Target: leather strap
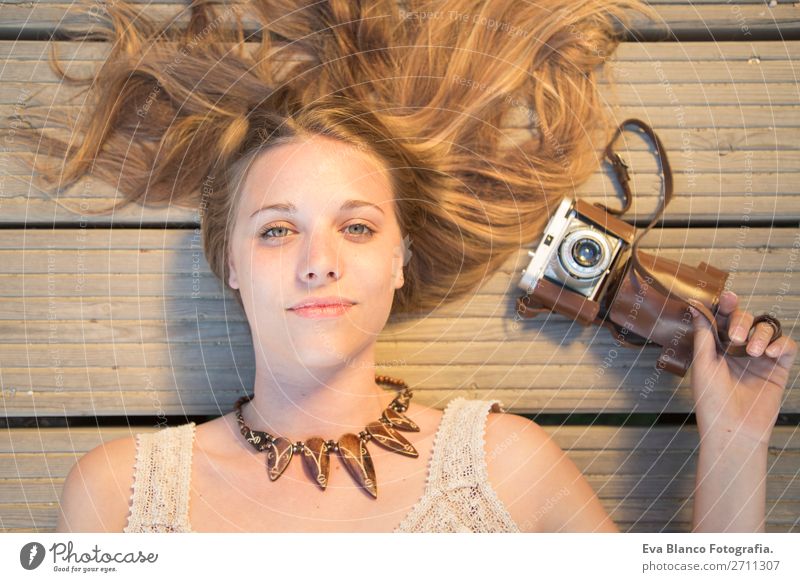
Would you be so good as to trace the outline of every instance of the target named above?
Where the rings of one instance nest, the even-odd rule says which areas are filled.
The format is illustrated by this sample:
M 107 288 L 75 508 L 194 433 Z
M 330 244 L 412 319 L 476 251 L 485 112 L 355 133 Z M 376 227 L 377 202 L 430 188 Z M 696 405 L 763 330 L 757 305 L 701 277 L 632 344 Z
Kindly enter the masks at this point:
M 653 218 L 644 230 L 639 231 L 632 245 L 630 259 L 632 268 L 643 278 L 653 279 L 651 285 L 667 297 L 685 302 L 693 307 L 710 322 L 717 347 L 720 352 L 736 357 L 750 357 L 746 350 L 747 343 L 736 346 L 732 345 L 726 329 L 718 327 L 715 316 L 702 302 L 692 298 L 686 298 L 672 291 L 664 284 L 639 260 L 638 247 L 640 240 L 656 223 L 671 200 L 673 192 L 673 182 L 671 168 L 663 145 L 650 126 L 637 118 L 629 118 L 620 124 L 606 149 L 605 154 L 611 163 L 625 194 L 625 206 L 620 210 L 610 209 L 599 203 L 594 204 L 607 212 L 618 215 L 625 213 L 630 208 L 632 197 L 629 185 L 630 178 L 627 164 L 613 149 L 613 144 L 625 126 L 629 124 L 636 125 L 648 135 L 656 146 L 656 153 L 659 157 L 664 176 L 663 187 L 663 195 Z M 769 343 L 781 337 L 782 333 L 780 321 L 766 313 L 755 317 L 751 329 L 761 322 L 768 322 L 773 328 L 773 335 Z

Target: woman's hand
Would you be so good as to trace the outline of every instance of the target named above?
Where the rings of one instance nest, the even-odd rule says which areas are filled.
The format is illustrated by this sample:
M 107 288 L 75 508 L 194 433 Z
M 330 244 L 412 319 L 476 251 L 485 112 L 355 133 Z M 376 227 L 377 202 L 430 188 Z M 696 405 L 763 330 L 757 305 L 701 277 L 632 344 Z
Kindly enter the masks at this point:
M 698 428 L 701 437 L 719 436 L 752 442 L 757 445 L 767 446 L 778 415 L 782 398 L 789 376 L 790 370 L 798 352 L 797 343 L 790 337 L 784 335 L 768 345 L 773 329 L 767 322 L 758 323 L 747 343 L 747 351 L 752 357 L 737 358 L 729 355 L 719 356 L 710 323 L 694 309 L 690 307 L 694 320 L 694 360 L 691 367 L 691 382 Z M 752 314 L 738 309 L 738 297 L 728 290 L 721 294 L 716 323 L 720 329 L 726 329 L 734 345 L 743 345 L 754 318 Z

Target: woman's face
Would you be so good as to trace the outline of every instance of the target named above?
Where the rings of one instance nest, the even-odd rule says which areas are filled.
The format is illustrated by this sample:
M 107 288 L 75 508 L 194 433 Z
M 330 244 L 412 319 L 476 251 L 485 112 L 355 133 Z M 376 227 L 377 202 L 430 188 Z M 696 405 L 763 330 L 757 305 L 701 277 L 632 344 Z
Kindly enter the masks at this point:
M 389 179 L 382 167 L 368 155 L 330 138 L 317 136 L 301 142 L 281 145 L 256 157 L 245 178 L 237 208 L 229 255 L 229 286 L 239 289 L 259 357 L 277 363 L 299 363 L 311 369 L 374 364 L 374 344 L 389 316 L 395 289 L 403 286 L 403 246 Z M 333 314 L 328 310 L 315 318 L 313 312 L 292 310 L 299 302 L 320 297 L 340 297 L 354 304 Z

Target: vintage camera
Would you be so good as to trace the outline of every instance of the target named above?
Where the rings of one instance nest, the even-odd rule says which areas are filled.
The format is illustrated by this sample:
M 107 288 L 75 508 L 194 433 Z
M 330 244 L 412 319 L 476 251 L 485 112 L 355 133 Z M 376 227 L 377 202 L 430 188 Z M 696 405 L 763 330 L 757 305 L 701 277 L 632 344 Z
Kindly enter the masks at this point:
M 684 376 L 691 363 L 693 343 L 691 318 L 688 314 L 687 297 L 700 301 L 711 313 L 716 313 L 728 274 L 705 263 L 693 267 L 635 249 L 636 228 L 610 214 L 603 208 L 578 199 L 564 198 L 551 216 L 540 242 L 521 278 L 518 286 L 527 292 L 517 300 L 518 315 L 529 318 L 544 312 L 556 312 L 586 325 L 603 325 L 609 329 L 621 345 L 628 347 L 655 345 L 663 348 L 658 360 L 659 366 L 676 375 Z M 651 275 L 644 275 L 632 266 L 632 252 Z
M 692 318 L 687 309 L 691 303 L 712 327 L 718 352 L 735 357 L 748 357 L 745 344 L 733 346 L 725 328 L 717 325 L 716 318 L 720 297 L 729 274 L 704 262 L 695 267 L 640 251 L 638 245 L 643 235 L 652 228 L 672 199 L 673 181 L 666 149 L 652 127 L 638 118 L 630 118 L 620 124 L 605 151 L 625 195 L 625 206 L 620 210 L 612 210 L 577 199 L 564 198 L 551 216 L 540 242 L 518 284 L 526 293 L 517 299 L 517 315 L 529 318 L 544 312 L 557 312 L 586 325 L 595 324 L 607 327 L 620 345 L 633 348 L 650 345 L 662 347 L 657 366 L 683 377 L 691 364 L 693 353 Z M 640 232 L 613 214 L 625 214 L 632 202 L 628 166 L 613 148 L 614 142 L 626 125 L 636 126 L 652 140 L 663 171 L 663 197 L 655 214 L 646 228 Z M 768 313 L 755 316 L 751 330 L 762 321 L 771 324 L 773 331 L 772 343 L 782 335 L 780 322 Z
M 529 251 L 529 256 L 533 257 L 527 269 L 523 271 L 523 275 L 519 286 L 525 289 L 534 288 L 536 283 L 543 277 L 567 290 L 580 294 L 591 300 L 597 300 L 615 266 L 618 257 L 627 243 L 611 230 L 602 228 L 586 214 L 586 208 L 581 214 L 570 199 L 564 198 L 550 219 L 536 252 Z M 580 200 L 577 205 L 582 206 Z

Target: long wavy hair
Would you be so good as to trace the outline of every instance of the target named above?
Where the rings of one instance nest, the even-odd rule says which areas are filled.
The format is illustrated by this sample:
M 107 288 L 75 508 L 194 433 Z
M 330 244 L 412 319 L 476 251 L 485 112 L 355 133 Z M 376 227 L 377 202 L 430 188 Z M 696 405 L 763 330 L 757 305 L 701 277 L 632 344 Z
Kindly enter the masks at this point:
M 326 135 L 373 155 L 390 171 L 398 219 L 411 258 L 404 267 L 405 286 L 395 292 L 392 314 L 426 311 L 473 291 L 523 246 L 538 238 L 555 204 L 586 181 L 602 162 L 597 150 L 606 145 L 615 127 L 598 93 L 598 79 L 636 12 L 655 19 L 654 10 L 638 0 L 538 0 L 530 3 L 517 0 L 405 0 L 252 0 L 248 3 L 214 6 L 203 0 L 190 2 L 188 23 L 182 27 L 177 20 L 160 26 L 142 12 L 120 1 L 83 8 L 96 23 L 91 35 L 108 43 L 110 55 L 88 79 L 68 77 L 53 54 L 50 63 L 64 82 L 82 84 L 89 92 L 76 120 L 48 110 L 48 124 L 67 127 L 69 141 L 32 128 L 24 138 L 36 153 L 31 172 L 46 190 L 67 188 L 89 174 L 117 187 L 123 205 L 133 202 L 194 207 L 199 209 L 205 256 L 213 273 L 228 287 L 227 247 L 242 179 L 256 156 L 278 145 L 312 135 Z M 531 129 L 524 140 L 510 140 L 500 128 L 521 114 Z M 255 23 L 256 39 L 244 37 L 246 22 Z M 241 306 L 239 290 L 230 289 Z

